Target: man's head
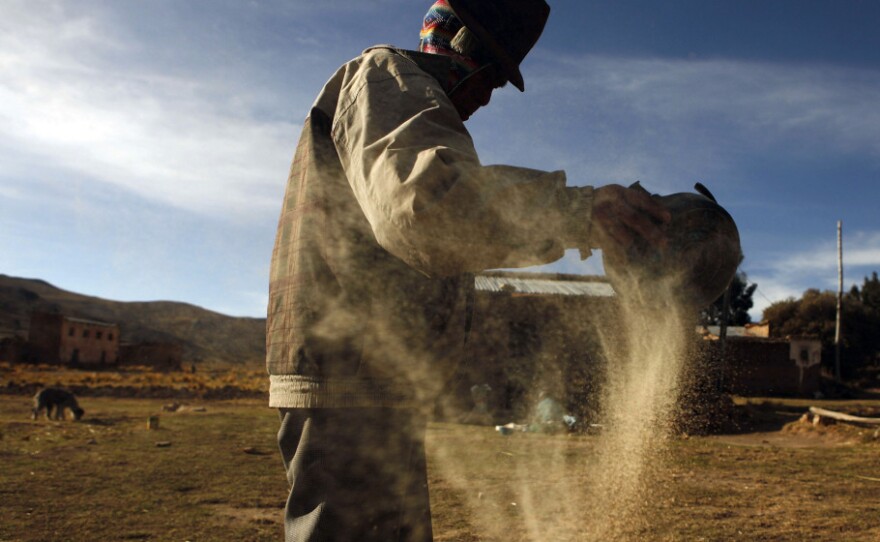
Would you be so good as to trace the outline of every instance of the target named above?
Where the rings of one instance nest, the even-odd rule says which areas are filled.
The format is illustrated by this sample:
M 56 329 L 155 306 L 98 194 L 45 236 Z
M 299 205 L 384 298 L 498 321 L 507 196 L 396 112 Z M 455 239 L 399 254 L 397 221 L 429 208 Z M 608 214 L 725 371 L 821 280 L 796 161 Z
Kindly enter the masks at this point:
M 425 18 L 420 36 L 420 51 L 452 57 L 453 67 L 446 91 L 464 121 L 479 108 L 489 103 L 493 89 L 503 86 L 508 80 L 523 92 L 524 83 L 518 66 L 540 36 L 549 14 L 549 7 L 544 0 L 439 0 L 432 5 Z
M 490 63 L 482 66 L 460 81 L 449 91 L 448 95 L 460 116 L 462 120 L 467 120 L 481 107 L 488 105 L 493 91 L 504 86 L 507 82 L 496 65 Z

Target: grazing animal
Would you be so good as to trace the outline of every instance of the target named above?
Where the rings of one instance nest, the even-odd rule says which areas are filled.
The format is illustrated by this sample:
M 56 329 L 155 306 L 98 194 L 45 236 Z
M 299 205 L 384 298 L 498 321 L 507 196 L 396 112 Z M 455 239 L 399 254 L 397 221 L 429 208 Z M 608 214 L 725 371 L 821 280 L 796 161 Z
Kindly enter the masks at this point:
M 55 411 L 55 419 L 61 420 L 65 419 L 65 407 L 72 411 L 75 420 L 81 419 L 84 414 L 84 410 L 79 405 L 73 393 L 63 389 L 50 387 L 39 391 L 34 397 L 34 406 L 32 414 L 32 419 L 36 419 L 44 408 L 47 420 L 51 418 L 53 407 Z

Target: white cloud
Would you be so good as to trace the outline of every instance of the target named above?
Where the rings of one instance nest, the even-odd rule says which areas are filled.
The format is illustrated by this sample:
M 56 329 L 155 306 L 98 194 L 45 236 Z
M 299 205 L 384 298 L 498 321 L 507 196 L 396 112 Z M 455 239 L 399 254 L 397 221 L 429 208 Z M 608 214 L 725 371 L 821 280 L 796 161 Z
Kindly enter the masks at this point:
M 540 273 L 556 273 L 582 275 L 604 275 L 604 270 L 602 259 L 601 250 L 596 250 L 587 260 L 581 260 L 577 250 L 567 250 L 562 259 L 549 264 L 521 269 L 520 271 Z
M 583 66 L 582 75 L 598 79 L 596 85 L 647 119 L 656 119 L 672 129 L 683 125 L 694 130 L 716 123 L 738 129 L 743 143 L 754 145 L 783 140 L 805 139 L 846 150 L 879 152 L 880 148 L 880 110 L 876 106 L 880 97 L 880 71 L 820 65 L 777 64 L 734 60 L 626 60 L 599 58 Z
M 880 245 L 875 238 L 874 246 L 870 247 L 857 248 L 853 250 L 848 250 L 845 255 L 845 261 L 848 265 L 857 266 L 865 266 L 880 267 Z
M 773 303 L 781 301 L 790 298 L 798 298 L 808 288 L 794 285 L 788 278 L 781 278 L 769 275 L 749 274 L 749 281 L 753 283 L 757 283 L 758 287 L 752 297 L 753 303 L 753 307 L 749 312 L 753 321 L 760 321 L 763 313 L 766 308 Z
M 811 273 L 817 271 L 836 271 L 838 263 L 838 255 L 836 241 L 826 241 L 806 251 L 794 253 L 771 263 L 771 267 L 778 272 L 786 270 L 795 270 L 802 273 Z M 857 231 L 850 234 L 844 232 L 843 243 L 844 268 L 851 266 L 858 268 L 868 266 L 880 266 L 880 232 L 874 232 Z
M 744 155 L 812 157 L 817 153 L 842 155 L 852 153 L 880 160 L 880 70 L 813 64 L 787 64 L 725 59 L 699 60 L 613 57 L 594 55 L 568 56 L 537 50 L 538 57 L 528 66 L 529 102 L 538 105 L 527 121 L 533 128 L 524 140 L 504 141 L 510 156 L 538 156 L 560 165 L 576 177 L 611 181 L 646 180 L 659 192 L 701 179 L 741 177 L 749 164 Z M 526 98 L 510 93 L 500 93 L 497 100 L 512 110 Z
M 825 241 L 804 249 L 776 252 L 772 260 L 766 257 L 759 272 L 749 274 L 749 279 L 758 284 L 758 291 L 753 298 L 755 305 L 751 313 L 757 319 L 765 308 L 773 302 L 780 301 L 790 297 L 799 298 L 807 288 L 836 291 L 838 284 L 838 260 L 836 243 Z M 850 234 L 844 234 L 844 287 L 846 291 L 853 285 L 861 285 L 863 278 L 873 271 L 880 269 L 880 232 L 872 231 L 857 231 Z
M 125 48 L 113 29 L 95 13 L 86 16 L 66 13 L 59 5 L 46 2 L 42 9 L 24 9 L 14 2 L 0 30 L 0 146 L 14 150 L 8 170 L 26 171 L 35 163 L 43 162 L 125 188 L 150 199 L 198 212 L 247 215 L 267 211 L 275 212 L 299 128 L 291 122 L 258 119 L 253 113 L 268 96 L 249 89 L 246 81 L 219 81 L 204 73 L 187 76 L 166 75 L 108 60 L 108 55 Z

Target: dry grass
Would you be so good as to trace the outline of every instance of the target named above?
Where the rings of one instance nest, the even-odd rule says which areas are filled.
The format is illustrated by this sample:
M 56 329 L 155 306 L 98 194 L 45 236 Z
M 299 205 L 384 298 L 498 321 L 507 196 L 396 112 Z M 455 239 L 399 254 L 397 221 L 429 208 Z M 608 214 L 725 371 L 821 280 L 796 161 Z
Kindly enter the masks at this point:
M 850 441 L 830 445 L 812 435 L 772 438 L 776 433 L 720 437 L 679 439 L 667 442 L 657 457 L 635 513 L 620 518 L 612 534 L 600 540 L 661 541 L 724 541 L 731 540 L 800 542 L 805 540 L 880 541 L 880 444 Z M 602 515 L 615 514 L 613 494 L 605 501 L 593 502 L 578 479 L 588 480 L 595 437 L 570 437 L 515 434 L 506 441 L 479 428 L 437 427 L 432 434 L 434 446 L 463 451 L 454 470 L 433 464 L 434 511 L 439 540 L 525 541 L 538 540 L 599 540 L 589 536 L 591 522 Z M 555 530 L 568 533 L 567 537 L 542 537 L 540 533 Z M 561 458 L 566 467 L 553 466 L 548 458 Z M 531 492 L 530 505 L 522 502 Z M 538 518 L 528 517 L 539 510 Z
M 274 447 L 277 415 L 258 401 L 193 403 L 174 413 L 161 413 L 159 430 L 147 430 L 147 418 L 161 411 L 162 401 L 107 398 L 82 398 L 81 403 L 87 412 L 81 422 L 31 421 L 26 414 L 30 398 L 18 396 L 0 396 L 0 416 L 2 431 L 0 447 L 4 472 L 0 486 L 0 540 L 31 541 L 62 540 L 98 541 L 103 540 L 269 540 L 277 537 L 277 510 L 282 506 L 286 484 Z M 204 413 L 196 409 L 205 405 Z
M 186 372 L 158 372 L 148 367 L 128 366 L 120 370 L 93 371 L 72 369 L 55 365 L 31 365 L 0 362 L 0 387 L 27 393 L 46 386 L 55 386 L 68 388 L 80 395 L 109 395 L 118 396 L 197 397 L 230 398 L 236 394 L 254 396 L 268 393 L 268 380 L 264 369 L 243 369 L 205 370 L 194 373 Z
M 164 400 L 84 397 L 86 416 L 81 422 L 30 421 L 28 396 L 0 394 L 0 519 L 0 541 L 192 540 L 205 541 L 278 540 L 286 483 L 276 449 L 277 416 L 262 400 L 193 401 L 176 413 L 162 413 L 159 430 L 147 430 L 147 417 L 160 412 Z M 638 512 L 618 526 L 617 539 L 639 541 L 829 541 L 880 541 L 880 443 L 863 434 L 829 441 L 823 434 L 789 426 L 787 430 L 660 442 Z M 429 428 L 430 479 L 437 541 L 587 540 L 591 518 L 611 512 L 607 503 L 588 501 L 585 492 L 597 436 L 516 434 L 503 438 L 490 428 L 437 423 Z M 574 533 L 570 538 L 541 535 L 542 525 Z

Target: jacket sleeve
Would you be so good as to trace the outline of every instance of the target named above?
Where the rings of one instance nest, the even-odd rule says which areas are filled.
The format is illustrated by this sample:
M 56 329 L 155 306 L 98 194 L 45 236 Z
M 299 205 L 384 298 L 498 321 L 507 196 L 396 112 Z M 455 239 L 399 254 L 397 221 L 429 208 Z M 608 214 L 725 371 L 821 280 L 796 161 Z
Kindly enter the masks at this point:
M 333 136 L 345 174 L 380 246 L 427 275 L 449 275 L 502 267 L 519 267 L 547 263 L 560 258 L 567 247 L 588 251 L 592 188 L 566 188 L 564 171 L 548 172 L 508 166 L 481 166 L 471 139 L 453 105 L 436 81 L 407 60 L 390 54 L 366 62 L 342 89 L 333 128 Z

